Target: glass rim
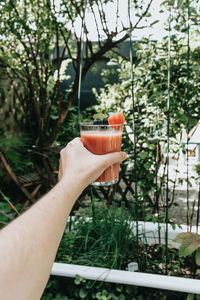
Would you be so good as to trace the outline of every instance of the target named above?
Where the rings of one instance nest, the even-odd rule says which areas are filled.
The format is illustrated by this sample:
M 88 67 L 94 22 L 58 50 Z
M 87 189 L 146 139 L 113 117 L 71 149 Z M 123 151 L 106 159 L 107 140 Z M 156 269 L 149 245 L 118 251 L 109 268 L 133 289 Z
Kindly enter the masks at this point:
M 94 124 L 90 122 L 86 123 L 88 122 L 84 123 L 80 123 L 80 126 L 87 126 L 98 127 L 102 126 L 103 127 L 107 127 L 120 126 L 120 127 L 124 125 L 122 124 Z
M 92 131 L 96 132 L 97 131 L 106 132 L 110 131 L 108 132 L 122 132 L 123 130 L 123 124 L 99 124 L 85 123 L 81 123 L 80 126 L 80 132 L 83 132 L 88 131 L 86 132 Z

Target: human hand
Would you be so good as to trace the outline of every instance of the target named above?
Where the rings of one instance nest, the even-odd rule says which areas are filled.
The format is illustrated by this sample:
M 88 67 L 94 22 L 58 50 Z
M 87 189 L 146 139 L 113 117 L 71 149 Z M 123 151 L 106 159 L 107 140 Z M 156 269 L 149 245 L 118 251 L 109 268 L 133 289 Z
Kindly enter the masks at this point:
M 86 149 L 81 142 L 80 138 L 76 138 L 68 143 L 66 147 L 61 151 L 60 156 L 59 176 L 59 180 L 64 182 L 70 178 L 74 178 L 73 179 L 77 186 L 77 190 L 79 187 L 83 189 L 98 178 L 103 172 L 106 169 L 111 165 L 116 163 L 120 163 L 126 159 L 126 153 L 122 152 L 116 152 L 103 155 L 97 155 L 93 154 Z

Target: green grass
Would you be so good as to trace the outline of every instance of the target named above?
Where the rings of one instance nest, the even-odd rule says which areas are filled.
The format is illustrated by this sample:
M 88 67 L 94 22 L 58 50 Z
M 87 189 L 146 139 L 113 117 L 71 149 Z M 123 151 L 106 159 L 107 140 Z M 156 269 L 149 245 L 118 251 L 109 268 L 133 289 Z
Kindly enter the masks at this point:
M 122 269 L 131 261 L 128 259 L 137 259 L 136 237 L 133 233 L 128 222 L 132 221 L 131 217 L 125 212 L 123 208 L 103 208 L 95 211 L 95 219 L 78 218 L 72 222 L 73 230 L 64 234 L 57 255 L 56 260 L 57 262 L 72 263 L 84 265 L 90 265 L 98 267 L 102 267 Z

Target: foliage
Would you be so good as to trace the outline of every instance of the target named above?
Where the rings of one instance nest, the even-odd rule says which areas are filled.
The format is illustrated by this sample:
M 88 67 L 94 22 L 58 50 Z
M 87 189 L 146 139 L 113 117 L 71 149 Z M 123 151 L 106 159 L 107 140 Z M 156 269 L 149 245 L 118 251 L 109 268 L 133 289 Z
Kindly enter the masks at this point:
M 178 234 L 174 240 L 174 242 L 181 244 L 179 251 L 179 253 L 180 257 L 185 256 L 191 255 L 194 251 L 198 249 L 200 244 L 200 235 L 196 233 L 188 232 L 185 232 Z
M 18 210 L 20 209 L 20 205 L 18 203 L 15 207 L 8 197 L 3 194 L 1 190 L 0 193 L 0 194 L 3 201 L 1 202 L 0 203 L 0 228 L 4 227 L 6 225 L 18 215 L 20 215 L 19 214 Z
M 12 214 L 10 207 L 7 203 L 1 202 L 0 203 L 0 228 L 1 228 L 7 224 L 14 218 L 15 214 L 13 216 L 13 212 Z
M 200 163 L 199 163 L 195 165 L 195 170 L 198 176 L 197 180 L 198 180 L 199 183 L 200 175 Z
M 190 294 L 188 294 L 186 300 L 199 300 L 200 299 L 200 295 Z
M 24 132 L 22 124 L 21 125 L 17 122 L 20 114 L 17 107 L 15 112 L 13 112 L 14 100 L 11 96 L 12 95 L 11 88 L 8 82 L 8 79 L 5 75 L 1 68 L 0 71 L 2 73 L 2 77 L 0 73 L 0 80 L 1 85 L 0 92 L 0 145 L 0 151 L 4 153 L 11 164 L 13 169 L 19 174 L 31 169 L 33 165 L 30 158 L 30 155 L 27 151 L 31 144 L 31 138 L 29 132 Z M 2 184 L 6 182 L 7 178 L 3 169 L 0 169 L 0 175 Z
M 79 114 L 76 106 L 79 83 L 80 65 L 82 61 L 82 82 L 90 70 L 101 60 L 108 60 L 107 54 L 121 43 L 126 40 L 129 34 L 129 26 L 125 25 L 121 28 L 117 9 L 114 5 L 116 21 L 114 28 L 107 25 L 109 18 L 104 9 L 113 2 L 105 0 L 100 2 L 96 0 L 88 1 L 86 9 L 83 1 L 56 1 L 52 0 L 38 1 L 24 1 L 11 1 L 1 1 L 0 8 L 0 25 L 1 29 L 0 42 L 0 79 L 2 83 L 0 89 L 0 116 L 2 137 L 14 144 L 13 138 L 17 136 L 22 138 L 22 134 L 28 136 L 33 146 L 39 147 L 40 155 L 27 158 L 28 162 L 25 166 L 19 163 L 20 158 L 16 142 L 15 147 L 16 156 L 12 155 L 14 165 L 26 171 L 26 167 L 32 167 L 33 163 L 40 174 L 44 173 L 49 175 L 49 181 L 55 185 L 54 175 L 47 171 L 42 155 L 49 155 L 45 151 L 51 146 L 59 146 L 64 144 L 76 135 L 78 131 Z M 82 37 L 78 25 L 83 23 L 85 9 L 92 16 L 97 37 L 97 42 L 92 42 L 89 32 L 87 18 L 84 26 L 85 36 L 85 51 L 81 52 Z M 138 29 L 143 18 L 146 18 L 152 0 L 148 0 L 144 5 L 143 1 L 134 1 L 133 5 L 138 13 L 137 20 L 133 25 L 133 29 Z M 100 35 L 101 29 L 104 36 Z M 50 169 L 55 169 L 54 164 Z
M 108 1 L 105 0 L 100 3 L 96 0 L 88 2 L 87 8 L 87 12 L 93 16 L 98 43 L 92 43 L 90 39 L 87 20 L 85 24 L 85 46 L 84 61 L 81 57 L 81 36 L 77 26 L 78 21 L 83 21 L 84 15 L 84 5 L 83 1 L 62 1 L 58 3 L 50 0 L 46 0 L 41 2 L 27 0 L 22 3 L 19 1 L 2 1 L 0 7 L 0 22 L 1 26 L 0 47 L 0 64 L 9 83 L 9 87 L 5 87 L 6 91 L 9 88 L 13 91 L 10 96 L 13 100 L 13 113 L 17 118 L 19 122 L 24 124 L 27 131 L 30 131 L 33 143 L 40 146 L 49 146 L 53 144 L 73 102 L 77 99 L 80 63 L 83 62 L 82 75 L 82 81 L 90 69 L 96 62 L 104 58 L 108 52 L 114 48 L 128 37 L 128 26 L 120 27 L 118 12 L 115 8 L 116 18 L 116 23 L 114 28 L 107 27 L 109 17 L 106 13 L 105 8 Z M 137 22 L 133 25 L 133 29 L 138 28 L 140 23 L 144 17 L 148 17 L 147 14 L 152 1 L 153 0 L 149 0 L 146 5 L 140 1 L 134 1 L 133 5 L 138 13 Z M 104 38 L 99 34 L 101 29 L 103 30 Z
M 133 132 L 133 110 L 131 94 L 130 63 L 120 58 L 118 58 L 113 61 L 118 65 L 119 77 L 119 83 L 112 85 L 107 84 L 105 89 L 102 89 L 100 95 L 97 95 L 100 104 L 95 109 L 103 113 L 115 111 L 124 111 L 126 122 L 129 127 L 129 131 L 126 125 L 123 137 L 122 149 L 131 155 L 130 156 L 125 163 L 126 167 L 125 172 L 129 174 L 128 180 L 131 182 L 137 180 L 139 206 L 142 208 L 137 211 L 139 218 L 144 218 L 146 215 L 142 206 L 148 206 L 151 212 L 155 212 L 156 208 L 158 205 L 158 195 L 161 195 L 161 189 L 164 178 L 160 178 L 162 182 L 158 183 L 157 179 L 159 167 L 163 159 L 163 155 L 166 147 L 165 142 L 161 140 L 165 138 L 163 124 L 165 125 L 164 114 L 152 101 L 151 105 L 146 105 L 147 96 L 145 95 L 144 88 L 142 88 L 143 97 L 140 96 L 140 87 L 135 87 L 135 107 L 134 116 L 135 128 L 134 137 L 137 148 L 130 137 Z M 137 79 L 135 74 L 135 83 L 139 85 L 143 77 L 140 72 Z M 144 74 L 146 71 L 146 65 L 143 69 Z M 155 114 L 159 114 L 157 119 Z M 141 58 L 141 65 L 143 61 Z M 139 67 L 137 65 L 136 71 Z
M 55 279 L 54 277 L 50 278 L 46 289 L 41 299 L 44 300 L 69 300 L 84 299 L 91 300 L 89 299 L 106 300 L 169 300 L 174 299 L 181 300 L 185 299 L 185 295 L 181 293 L 172 292 L 152 289 L 127 285 L 107 283 L 105 282 L 90 281 L 83 278 L 77 275 L 75 279 L 67 278 L 63 278 Z
M 58 262 L 72 263 L 97 266 L 97 267 L 101 267 L 116 268 L 121 269 L 129 263 L 125 259 L 132 257 L 137 259 L 136 248 L 135 249 L 136 239 L 129 224 L 130 219 L 131 219 L 123 209 L 111 208 L 97 209 L 93 219 L 80 218 L 77 220 L 75 219 L 72 224 L 73 230 L 65 233 L 62 239 L 56 258 Z M 142 255 L 140 261 L 142 266 Z
M 30 154 L 28 153 L 28 149 L 29 149 L 31 144 L 29 136 L 24 135 L 20 133 L 14 133 L 12 134 L 8 132 L 6 132 L 4 137 L 1 138 L 0 143 L 0 151 L 4 152 L 5 153 L 7 158 L 12 164 L 13 169 L 18 171 L 18 174 L 22 173 L 27 170 L 31 168 L 33 165 L 31 161 Z
M 196 266 L 196 270 L 195 272 L 196 274 L 200 274 L 200 234 L 189 232 L 183 232 L 179 234 L 178 234 L 174 240 L 174 242 L 179 243 L 180 245 L 179 252 L 179 256 L 182 257 L 186 256 L 190 256 L 194 253 L 195 254 L 194 258 Z M 199 298 L 199 296 L 194 294 L 188 294 L 187 299 L 188 300 L 200 299 Z
M 165 177 L 166 166 L 168 162 L 165 158 L 168 151 L 167 141 L 169 135 L 169 151 L 178 155 L 181 145 L 181 141 L 184 129 L 188 132 L 197 122 L 199 118 L 198 108 L 200 104 L 199 67 L 199 61 L 200 49 L 199 44 L 195 42 L 199 35 L 199 16 L 197 10 L 197 0 L 190 2 L 190 13 L 188 16 L 188 9 L 186 3 L 178 5 L 173 1 L 164 1 L 163 6 L 172 8 L 172 23 L 173 28 L 171 34 L 170 67 L 168 62 L 169 57 L 168 46 L 169 41 L 167 36 L 160 42 L 143 39 L 136 48 L 137 60 L 132 67 L 130 62 L 119 56 L 114 58 L 109 62 L 118 73 L 119 82 L 115 84 L 106 84 L 104 89 L 101 89 L 100 93 L 95 93 L 100 104 L 95 107 L 96 111 L 103 113 L 117 111 L 123 111 L 125 115 L 127 124 L 130 130 L 125 126 L 125 130 L 122 147 L 126 152 L 130 154 L 130 158 L 126 161 L 127 167 L 126 173 L 132 171 L 129 177 L 129 182 L 136 181 L 138 192 L 137 198 L 138 204 L 138 215 L 140 219 L 146 217 L 146 206 L 150 213 L 157 213 L 161 219 L 160 211 L 165 207 L 166 197 L 163 191 L 163 187 L 166 186 L 166 175 Z M 168 206 L 174 205 L 174 192 L 169 194 Z M 163 174 L 158 174 L 161 163 L 165 165 Z M 188 29 L 186 22 L 188 18 L 192 26 Z M 101 74 L 107 78 L 109 70 L 107 70 Z M 134 133 L 134 144 L 131 138 L 131 132 Z M 190 29 L 190 41 L 186 40 Z M 134 93 L 132 98 L 132 83 L 134 89 Z M 170 76 L 170 88 L 168 85 L 169 74 Z M 133 73 L 133 83 L 131 78 L 131 73 Z M 170 99 L 170 105 L 168 108 L 168 99 Z M 169 119 L 169 129 L 168 126 L 168 117 Z
M 195 253 L 194 260 L 195 258 L 196 270 L 196 274 L 199 274 L 200 272 L 200 268 L 199 270 L 200 264 L 200 235 L 196 233 L 188 232 L 185 232 L 178 234 L 174 240 L 174 242 L 179 243 L 180 245 L 179 252 L 179 256 L 181 257 L 185 256 L 189 256 Z M 198 295 L 190 294 L 188 294 L 187 299 L 188 300 L 199 299 Z
M 146 241 L 145 233 L 137 233 L 136 225 L 132 220 L 132 215 L 125 210 L 117 208 L 113 209 L 111 206 L 109 209 L 98 207 L 93 213 L 93 217 L 89 217 L 87 212 L 87 219 L 83 213 L 79 214 L 73 219 L 72 223 L 69 222 L 67 231 L 65 231 L 58 250 L 56 258 L 57 262 L 110 268 L 126 270 L 129 262 L 137 262 L 139 270 L 143 272 L 159 274 L 165 274 L 166 262 L 166 249 L 165 245 L 152 243 L 151 246 L 144 242 Z M 186 261 L 178 256 L 178 250 L 169 246 L 168 251 L 167 260 L 169 275 L 178 276 L 188 276 L 188 271 L 193 272 L 190 260 Z
M 79 123 L 77 126 L 77 111 L 76 107 L 72 106 L 69 110 L 68 114 L 65 121 L 58 134 L 56 139 L 56 143 L 59 145 L 64 146 L 79 134 Z M 82 114 L 79 119 L 80 123 L 81 122 Z

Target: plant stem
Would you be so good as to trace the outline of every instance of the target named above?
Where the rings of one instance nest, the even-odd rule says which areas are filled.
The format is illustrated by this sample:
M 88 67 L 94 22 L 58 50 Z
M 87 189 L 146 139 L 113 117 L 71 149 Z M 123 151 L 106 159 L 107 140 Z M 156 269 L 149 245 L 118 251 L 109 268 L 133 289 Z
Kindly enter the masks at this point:
M 17 215 L 21 215 L 20 214 L 16 208 L 13 204 L 8 198 L 8 197 L 5 196 L 2 192 L 1 190 L 0 193 L 5 201 L 10 205 L 12 206 L 14 210 L 17 214 Z

